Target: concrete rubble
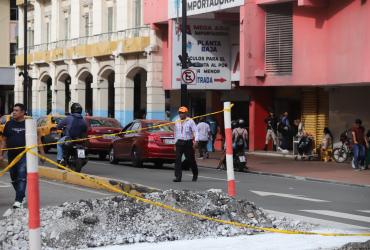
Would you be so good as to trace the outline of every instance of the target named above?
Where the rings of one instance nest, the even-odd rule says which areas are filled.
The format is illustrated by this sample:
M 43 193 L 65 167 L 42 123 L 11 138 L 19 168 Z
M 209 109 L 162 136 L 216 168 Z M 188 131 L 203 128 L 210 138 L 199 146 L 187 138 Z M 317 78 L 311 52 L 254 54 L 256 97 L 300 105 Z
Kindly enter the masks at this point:
M 90 200 L 81 200 L 77 202 L 67 202 L 57 207 L 50 207 L 41 209 L 41 230 L 43 249 L 77 249 L 144 242 L 154 242 L 193 239 L 209 237 L 247 235 L 262 233 L 260 230 L 234 227 L 173 212 L 123 196 L 116 196 L 107 198 Z M 313 226 L 302 222 L 285 219 L 278 219 L 266 215 L 262 209 L 256 207 L 253 203 L 243 200 L 238 200 L 230 197 L 218 190 L 210 190 L 203 192 L 169 190 L 161 192 L 142 194 L 144 198 L 164 203 L 174 207 L 215 218 L 230 221 L 234 221 L 260 227 L 274 227 L 285 229 L 310 231 Z M 18 209 L 8 217 L 0 220 L 0 249 L 28 249 L 28 211 L 24 209 Z

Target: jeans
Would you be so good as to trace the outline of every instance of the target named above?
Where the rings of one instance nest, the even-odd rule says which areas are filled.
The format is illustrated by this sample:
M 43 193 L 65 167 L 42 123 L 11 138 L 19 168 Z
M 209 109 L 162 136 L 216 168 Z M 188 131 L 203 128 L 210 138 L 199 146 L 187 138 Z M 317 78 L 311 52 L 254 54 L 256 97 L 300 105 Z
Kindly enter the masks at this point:
M 12 184 L 16 192 L 16 196 L 15 201 L 22 202 L 25 196 L 26 187 L 27 181 L 27 163 L 26 156 L 25 156 L 21 158 L 19 162 L 14 165 L 10 170 L 10 177 L 11 175 Z
M 356 145 L 353 145 L 353 160 L 354 166 L 355 168 L 359 168 L 359 164 L 361 166 L 364 166 L 365 162 L 365 157 L 366 149 L 365 145 L 358 144 L 354 144 Z
M 199 152 L 199 157 L 202 157 L 206 156 L 208 152 L 207 147 L 208 141 L 200 141 L 198 142 Z
M 58 142 L 60 144 L 57 144 L 57 161 L 59 161 L 63 159 L 63 143 L 66 139 L 66 136 L 62 137 Z

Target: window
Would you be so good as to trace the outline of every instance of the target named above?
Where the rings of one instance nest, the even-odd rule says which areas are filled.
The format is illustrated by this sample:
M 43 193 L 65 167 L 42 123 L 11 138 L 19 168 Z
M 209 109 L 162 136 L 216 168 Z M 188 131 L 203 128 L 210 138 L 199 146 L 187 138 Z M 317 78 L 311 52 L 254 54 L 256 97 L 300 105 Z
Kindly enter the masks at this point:
M 113 7 L 108 7 L 108 31 L 109 33 L 113 32 L 113 24 L 114 20 L 113 20 L 114 18 Z
M 90 119 L 89 122 L 91 127 L 108 127 L 119 128 L 121 127 L 119 122 L 117 120 L 113 119 L 106 118 L 102 118 L 100 119 Z
M 130 132 L 132 133 L 136 133 L 140 131 L 138 131 L 141 127 L 141 123 L 139 122 L 138 122 L 134 123 L 135 124 L 131 127 L 130 131 L 131 130 Z
M 292 15 L 293 9 L 291 3 L 287 4 L 273 5 L 266 7 L 266 33 L 265 64 L 266 72 L 284 75 L 285 74 L 291 74 L 292 72 L 293 43 L 293 20 Z
M 134 24 L 135 26 L 133 27 L 140 27 L 141 25 L 141 0 L 135 0 L 135 19 Z
M 10 43 L 10 65 L 13 65 L 15 62 L 15 60 L 17 52 L 17 44 L 15 43 Z
M 173 126 L 165 123 L 147 123 L 146 122 L 145 127 L 149 129 L 146 130 L 151 133 L 166 132 L 173 132 L 174 130 Z
M 33 28 L 29 27 L 27 33 L 28 38 L 27 43 L 29 47 L 32 47 L 34 44 L 34 32 Z
M 68 40 L 70 36 L 70 18 L 68 12 L 65 12 L 64 23 L 64 36 L 65 34 L 64 39 L 67 40 Z
M 50 22 L 48 22 L 50 21 L 46 22 L 46 43 L 50 43 L 51 39 L 51 33 L 50 26 Z
M 18 19 L 18 9 L 16 4 L 16 0 L 11 0 L 10 3 L 10 20 L 15 21 L 19 20 Z

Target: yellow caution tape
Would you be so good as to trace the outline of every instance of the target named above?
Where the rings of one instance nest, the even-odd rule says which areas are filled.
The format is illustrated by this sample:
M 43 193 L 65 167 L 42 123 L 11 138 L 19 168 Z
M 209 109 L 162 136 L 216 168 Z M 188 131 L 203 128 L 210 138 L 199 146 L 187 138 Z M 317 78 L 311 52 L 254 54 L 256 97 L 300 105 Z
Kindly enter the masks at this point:
M 370 233 L 356 233 L 351 234 L 341 233 L 328 233 L 312 232 L 308 232 L 293 230 L 285 230 L 273 228 L 259 227 L 237 222 L 223 220 L 188 211 L 181 209 L 175 208 L 165 204 L 137 196 L 129 193 L 107 184 L 87 175 L 82 173 L 78 173 L 52 160 L 33 151 L 28 152 L 54 165 L 78 176 L 84 179 L 87 179 L 99 185 L 111 190 L 115 192 L 137 200 L 155 206 L 160 207 L 167 210 L 201 219 L 215 222 L 223 224 L 235 226 L 236 227 L 247 228 L 264 231 L 276 233 L 287 234 L 315 235 L 326 236 L 370 236 Z
M 13 167 L 17 164 L 20 159 L 31 149 L 29 148 L 27 148 L 18 155 L 13 160 L 9 165 L 0 172 L 0 177 L 2 176 Z
M 79 142 L 86 141 L 91 139 L 95 139 L 102 138 L 105 136 L 115 136 L 125 134 L 135 133 L 141 131 L 149 130 L 154 128 L 158 128 L 169 125 L 174 124 L 179 122 L 183 122 L 183 120 L 176 120 L 176 121 L 165 123 L 149 127 L 137 129 L 138 130 L 129 130 L 111 134 L 106 134 L 99 136 L 93 136 L 85 138 L 72 140 L 67 140 L 63 142 L 56 142 L 52 143 L 40 144 L 30 146 L 30 148 L 32 148 L 44 146 L 49 146 L 61 144 L 68 142 Z M 210 116 L 225 112 L 225 109 L 222 110 L 197 116 L 188 119 L 194 120 L 203 117 Z M 25 146 L 21 147 L 17 147 L 1 149 L 0 151 L 7 151 L 20 149 L 24 149 L 27 147 Z M 233 103 L 230 107 L 230 109 L 233 105 Z

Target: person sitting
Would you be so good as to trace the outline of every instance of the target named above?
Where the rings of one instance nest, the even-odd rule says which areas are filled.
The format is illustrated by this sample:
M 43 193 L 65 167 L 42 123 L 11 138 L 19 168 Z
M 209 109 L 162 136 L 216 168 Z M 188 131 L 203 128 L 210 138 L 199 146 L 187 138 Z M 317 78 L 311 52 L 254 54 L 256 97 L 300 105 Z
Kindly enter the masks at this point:
M 304 133 L 300 139 L 298 145 L 298 153 L 301 157 L 301 159 L 305 159 L 307 156 L 312 155 L 313 139 L 311 135 L 309 133 L 305 132 Z
M 320 150 L 321 160 L 327 162 L 332 160 L 331 155 L 332 155 L 333 141 L 333 136 L 329 128 L 327 127 L 325 127 L 323 131 L 324 135 L 320 146 Z

